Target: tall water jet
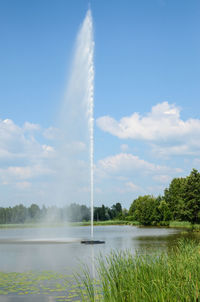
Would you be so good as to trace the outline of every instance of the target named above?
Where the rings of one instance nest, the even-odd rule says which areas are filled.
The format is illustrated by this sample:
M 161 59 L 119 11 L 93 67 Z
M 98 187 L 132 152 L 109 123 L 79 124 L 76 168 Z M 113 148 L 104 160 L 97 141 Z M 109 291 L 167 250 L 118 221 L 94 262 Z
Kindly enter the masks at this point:
M 91 10 L 89 9 L 87 12 L 76 39 L 76 43 L 66 93 L 61 112 L 60 123 L 61 135 L 58 149 L 59 151 L 59 160 L 60 182 L 60 194 L 64 196 L 68 196 L 70 202 L 80 200 L 77 192 L 83 189 L 81 198 L 90 198 L 91 216 L 91 236 L 93 239 L 93 226 L 94 190 L 94 116 L 93 118 L 94 110 L 94 49 L 93 26 Z M 63 178 L 66 184 L 61 187 L 63 183 Z
M 93 231 L 94 209 L 94 49 L 93 32 L 93 28 L 91 11 L 89 10 L 87 13 L 85 21 L 88 23 L 89 37 L 90 37 L 89 41 L 88 54 L 89 52 L 88 61 L 89 68 L 88 81 L 89 92 L 88 99 L 88 114 L 89 120 L 90 142 L 90 190 L 91 222 L 91 237 L 93 240 Z

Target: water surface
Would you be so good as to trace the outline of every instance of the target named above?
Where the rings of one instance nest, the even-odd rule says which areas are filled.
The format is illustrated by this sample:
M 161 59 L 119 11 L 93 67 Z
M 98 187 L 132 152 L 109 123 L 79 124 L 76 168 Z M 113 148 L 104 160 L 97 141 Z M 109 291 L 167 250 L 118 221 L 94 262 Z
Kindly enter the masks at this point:
M 0 229 L 0 272 L 6 272 L 5 276 L 8 280 L 4 282 L 4 275 L 0 275 L 1 280 L 0 289 L 0 302 L 29 302 L 38 301 L 42 302 L 73 301 L 77 301 L 78 297 L 73 293 L 77 292 L 68 281 L 73 279 L 69 276 L 75 272 L 79 272 L 82 264 L 87 264 L 91 272 L 95 277 L 96 259 L 100 253 L 104 258 L 112 250 L 119 251 L 129 249 L 134 255 L 136 252 L 143 253 L 152 253 L 152 251 L 166 250 L 172 246 L 177 244 L 178 239 L 184 236 L 190 237 L 190 234 L 183 235 L 182 230 L 176 229 L 150 227 L 152 228 L 145 228 L 133 226 L 94 226 L 94 239 L 105 241 L 105 244 L 95 245 L 94 246 L 81 244 L 81 239 L 88 239 L 90 236 L 90 227 L 85 226 L 83 227 L 65 227 L 43 228 L 7 229 Z M 34 292 L 32 286 L 23 285 L 27 282 L 31 281 L 35 282 L 36 291 Z M 43 280 L 45 274 L 51 279 Z M 9 276 L 8 272 L 16 272 L 16 275 L 12 273 Z M 57 273 L 60 277 L 54 278 Z M 53 291 L 57 286 L 58 291 Z M 62 289 L 58 290 L 62 283 Z M 66 299 L 57 297 L 69 297 Z M 12 287 L 17 282 L 17 286 Z
M 91 264 L 91 257 L 96 256 L 100 253 L 104 255 L 108 254 L 112 250 L 121 250 L 130 249 L 134 254 L 137 250 L 143 252 L 144 250 L 165 248 L 175 243 L 181 235 L 180 230 L 176 229 L 162 228 L 150 227 L 152 228 L 144 228 L 132 226 L 95 226 L 95 239 L 100 240 L 104 240 L 105 244 L 91 246 L 89 245 L 84 245 L 80 243 L 81 239 L 86 239 L 90 237 L 90 227 L 85 226 L 83 227 L 67 227 L 39 228 L 35 229 L 31 228 L 21 229 L 0 229 L 0 271 L 13 272 L 23 272 L 29 270 L 54 270 L 60 272 L 66 271 L 71 272 L 82 262 L 87 264 Z

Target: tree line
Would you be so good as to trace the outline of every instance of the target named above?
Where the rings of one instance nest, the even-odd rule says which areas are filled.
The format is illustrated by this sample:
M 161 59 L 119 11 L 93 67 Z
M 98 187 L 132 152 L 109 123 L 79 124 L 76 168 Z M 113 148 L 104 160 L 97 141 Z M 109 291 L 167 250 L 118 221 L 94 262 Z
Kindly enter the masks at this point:
M 163 196 L 154 197 L 153 195 L 148 195 L 140 196 L 133 201 L 129 209 L 130 210 L 122 209 L 122 203 L 118 202 L 110 207 L 103 205 L 99 207 L 94 207 L 94 221 L 102 221 L 118 219 L 118 220 L 137 221 L 144 225 L 167 225 L 171 220 L 182 221 L 188 221 L 192 223 L 200 223 L 200 173 L 195 169 L 193 169 L 188 177 L 174 178 L 164 192 Z M 21 204 L 11 207 L 0 207 L 0 224 L 9 224 L 33 222 L 63 222 L 67 221 L 72 222 L 76 222 L 89 221 L 91 216 L 91 211 L 89 206 L 73 203 L 61 208 L 55 206 L 47 207 L 43 205 L 41 208 L 35 203 L 28 207 Z
M 188 221 L 192 223 L 200 223 L 200 173 L 195 169 L 193 169 L 189 176 L 180 178 L 174 178 L 171 182 L 168 188 L 165 189 L 163 196 L 155 197 L 151 195 L 140 196 L 134 200 L 130 207 L 128 215 L 128 220 L 135 220 L 139 222 L 144 225 L 150 225 L 167 224 L 170 220 L 183 221 Z
M 85 205 L 81 205 L 73 203 L 68 206 L 61 207 L 61 208 L 54 206 L 47 207 L 43 205 L 41 208 L 36 204 L 33 204 L 27 207 L 22 204 L 17 205 L 13 207 L 0 207 L 0 224 L 13 224 L 24 223 L 47 222 L 67 222 L 65 221 L 74 222 L 78 222 L 89 221 L 91 217 L 91 212 L 90 208 Z M 110 207 L 110 208 L 103 205 L 100 207 L 94 207 L 94 221 L 102 221 L 114 219 L 120 219 L 122 215 L 122 207 L 120 203 L 117 203 Z

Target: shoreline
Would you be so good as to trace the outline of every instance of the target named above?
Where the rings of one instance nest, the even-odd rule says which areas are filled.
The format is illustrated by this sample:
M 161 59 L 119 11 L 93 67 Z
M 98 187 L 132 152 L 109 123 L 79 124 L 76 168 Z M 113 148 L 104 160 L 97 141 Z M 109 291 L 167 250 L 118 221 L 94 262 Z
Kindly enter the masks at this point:
M 53 227 L 67 227 L 86 226 L 90 226 L 90 221 L 86 222 L 57 222 L 53 223 L 47 222 L 42 223 L 42 222 L 29 223 L 13 224 L 0 224 L 0 229 L 4 229 L 21 228 L 33 228 L 48 227 L 46 228 Z M 130 225 L 139 226 L 139 223 L 137 222 L 132 222 L 117 220 L 113 220 L 111 221 L 97 221 L 99 222 L 94 221 L 94 226 L 117 225 Z
M 137 221 L 115 220 L 109 220 L 107 221 L 94 221 L 94 226 L 104 226 L 121 225 L 125 225 L 141 227 L 148 228 L 154 227 L 159 228 L 179 228 L 193 231 L 198 232 L 200 231 L 200 224 L 191 224 L 190 222 L 182 221 L 171 221 L 167 224 L 162 224 L 162 223 L 155 225 L 142 225 L 138 222 Z M 63 227 L 73 227 L 90 226 L 90 220 L 85 222 L 37 222 L 32 223 L 26 222 L 28 223 L 14 224 L 0 224 L 0 229 L 15 229 L 20 228 L 18 229 L 25 228 L 42 228 Z

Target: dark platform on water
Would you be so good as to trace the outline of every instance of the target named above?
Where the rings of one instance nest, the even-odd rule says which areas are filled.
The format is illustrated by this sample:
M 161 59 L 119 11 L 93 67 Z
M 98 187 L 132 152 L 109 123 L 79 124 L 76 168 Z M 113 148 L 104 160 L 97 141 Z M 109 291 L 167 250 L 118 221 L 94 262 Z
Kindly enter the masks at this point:
M 106 241 L 94 240 L 83 240 L 82 239 L 81 244 L 104 244 L 105 242 Z

